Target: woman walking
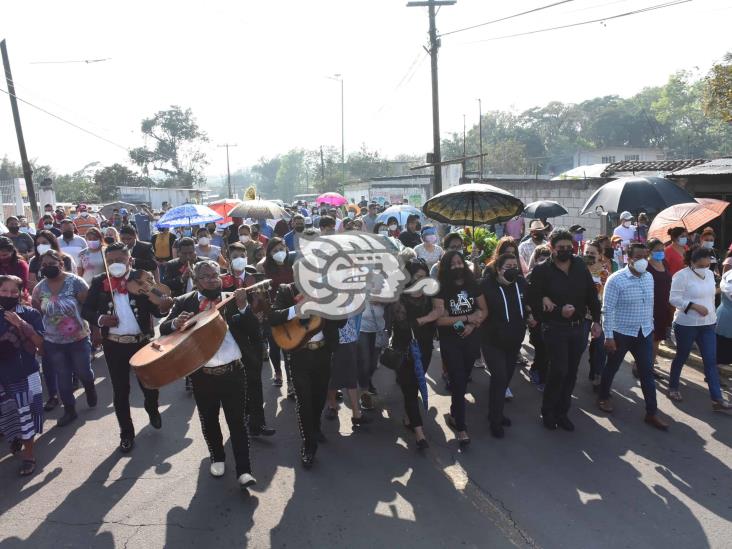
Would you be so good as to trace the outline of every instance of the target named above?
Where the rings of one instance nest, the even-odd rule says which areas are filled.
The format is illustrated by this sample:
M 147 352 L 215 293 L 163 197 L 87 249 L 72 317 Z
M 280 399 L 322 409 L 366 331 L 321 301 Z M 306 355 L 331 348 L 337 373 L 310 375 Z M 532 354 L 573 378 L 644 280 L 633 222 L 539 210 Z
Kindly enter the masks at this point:
M 77 268 L 77 274 L 83 278 L 87 285 L 90 285 L 93 278 L 97 275 L 105 272 L 105 267 L 102 248 L 103 239 L 101 231 L 95 227 L 93 227 L 87 230 L 85 238 L 87 242 L 88 247 L 79 253 L 79 264 Z
M 94 384 L 94 374 L 91 368 L 91 344 L 88 324 L 81 316 L 81 307 L 86 299 L 88 287 L 85 281 L 77 275 L 65 272 L 61 268 L 63 261 L 59 252 L 50 249 L 41 258 L 41 272 L 43 279 L 34 289 L 32 299 L 33 308 L 41 312 L 43 316 L 44 338 L 44 363 L 51 363 L 57 376 L 59 392 L 64 408 L 64 413 L 56 424 L 61 427 L 69 424 L 77 418 L 72 378 L 74 373 L 84 386 L 88 407 L 94 407 L 97 403 L 97 396 Z
M 717 356 L 716 342 L 715 279 L 709 268 L 711 260 L 711 250 L 704 248 L 695 248 L 686 253 L 687 267 L 679 271 L 673 276 L 670 294 L 670 302 L 676 309 L 673 326 L 676 338 L 677 352 L 672 362 L 669 383 L 669 398 L 676 401 L 682 401 L 682 396 L 679 389 L 679 382 L 682 369 L 689 355 L 694 341 L 698 346 L 702 356 L 704 370 L 712 402 L 713 411 L 728 411 L 732 406 L 722 395 L 717 367 Z
M 610 274 L 606 263 L 602 261 L 603 257 L 603 252 L 600 244 L 596 241 L 592 241 L 585 245 L 584 258 L 596 287 L 600 301 L 602 302 L 604 286 Z M 602 332 L 599 337 L 590 339 L 589 354 L 589 380 L 592 385 L 593 392 L 598 392 L 601 380 L 601 375 L 607 359 L 607 354 L 604 346 L 605 338 Z M 588 315 L 585 320 L 586 322 L 586 330 L 589 336 L 592 319 Z
M 43 411 L 42 388 L 39 372 L 39 366 L 35 358 L 36 352 L 43 344 L 43 327 L 40 313 L 19 303 L 24 285 L 18 276 L 0 275 L 0 306 L 4 312 L 0 316 L 0 402 L 1 406 L 0 431 L 11 444 L 11 448 L 15 451 L 21 452 L 22 464 L 19 474 L 23 476 L 31 475 L 35 471 L 34 438 L 43 431 Z
M 35 254 L 31 259 L 29 265 L 29 281 L 28 288 L 30 292 L 42 277 L 39 275 L 40 267 L 40 258 L 47 250 L 54 250 L 62 254 L 63 260 L 63 270 L 70 272 L 75 272 L 76 265 L 73 259 L 68 255 L 61 252 L 57 238 L 51 231 L 45 230 L 41 230 L 35 235 L 34 244 Z
M 673 317 L 673 310 L 669 303 L 672 280 L 672 275 L 665 259 L 664 245 L 662 241 L 656 238 L 652 238 L 646 243 L 650 253 L 648 269 L 654 280 L 654 314 L 653 361 L 655 365 L 660 341 L 666 339 L 671 328 Z
M 429 269 L 438 262 L 444 252 L 442 248 L 436 244 L 438 238 L 436 230 L 433 225 L 426 225 L 422 228 L 421 233 L 422 243 L 415 246 L 414 249 L 418 258 L 423 259 Z

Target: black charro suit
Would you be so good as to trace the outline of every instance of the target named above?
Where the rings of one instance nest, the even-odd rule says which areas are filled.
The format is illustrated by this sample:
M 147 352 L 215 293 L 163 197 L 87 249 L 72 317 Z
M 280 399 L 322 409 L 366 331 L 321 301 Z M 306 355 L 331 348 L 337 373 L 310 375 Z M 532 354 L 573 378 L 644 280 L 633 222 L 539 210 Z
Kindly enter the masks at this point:
M 170 288 L 173 297 L 179 297 L 186 293 L 186 283 L 182 281 L 182 277 L 183 269 L 185 265 L 180 258 L 176 258 L 169 261 L 163 266 L 161 266 L 161 282 Z M 200 257 L 196 257 L 194 264 L 204 260 L 207 258 Z

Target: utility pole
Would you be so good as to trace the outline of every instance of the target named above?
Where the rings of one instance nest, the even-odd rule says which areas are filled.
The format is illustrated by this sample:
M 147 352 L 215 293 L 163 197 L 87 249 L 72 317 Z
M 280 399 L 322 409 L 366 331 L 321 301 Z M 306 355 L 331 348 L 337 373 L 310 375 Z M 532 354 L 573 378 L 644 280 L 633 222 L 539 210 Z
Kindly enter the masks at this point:
M 33 172 L 28 160 L 15 92 L 14 82 L 12 77 L 5 39 L 0 42 L 0 47 L 4 68 L 6 80 L 16 132 L 21 160 L 22 168 L 31 209 L 33 222 L 37 222 L 39 218 L 38 204 L 36 199 L 32 176 Z
M 479 110 L 479 137 L 480 159 L 480 177 L 482 181 L 484 170 L 483 144 L 482 139 L 482 102 L 480 98 L 478 98 Z
M 456 4 L 456 0 L 426 0 L 424 1 L 411 1 L 407 3 L 407 7 L 428 7 L 429 19 L 429 27 L 431 68 L 432 107 L 433 129 L 433 158 L 434 170 L 433 195 L 442 191 L 441 156 L 440 146 L 439 105 L 438 68 L 438 51 L 441 42 L 437 35 L 435 19 L 436 14 L 435 7 L 447 6 Z
M 226 149 L 227 176 L 228 198 L 233 198 L 231 179 L 229 157 L 229 147 L 237 147 L 237 144 L 233 144 L 225 143 L 227 144 L 218 145 L 218 147 L 225 147 Z
M 463 159 L 462 164 L 463 176 L 465 175 L 466 167 L 466 116 L 467 115 L 463 114 Z

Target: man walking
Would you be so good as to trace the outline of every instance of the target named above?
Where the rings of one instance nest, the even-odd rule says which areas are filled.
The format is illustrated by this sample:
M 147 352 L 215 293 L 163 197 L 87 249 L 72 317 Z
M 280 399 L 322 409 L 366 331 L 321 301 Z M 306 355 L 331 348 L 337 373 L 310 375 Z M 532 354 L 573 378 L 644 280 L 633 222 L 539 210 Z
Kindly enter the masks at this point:
M 628 265 L 610 276 L 604 288 L 603 313 L 605 340 L 605 346 L 609 354 L 603 373 L 599 392 L 598 407 L 605 412 L 610 414 L 613 410 L 610 400 L 610 391 L 613 379 L 626 354 L 630 351 L 635 361 L 646 406 L 645 422 L 660 430 L 667 430 L 668 424 L 657 417 L 656 387 L 653 372 L 653 340 L 654 283 L 652 275 L 647 272 L 648 260 L 648 250 L 645 245 L 638 243 L 631 243 L 628 252 Z

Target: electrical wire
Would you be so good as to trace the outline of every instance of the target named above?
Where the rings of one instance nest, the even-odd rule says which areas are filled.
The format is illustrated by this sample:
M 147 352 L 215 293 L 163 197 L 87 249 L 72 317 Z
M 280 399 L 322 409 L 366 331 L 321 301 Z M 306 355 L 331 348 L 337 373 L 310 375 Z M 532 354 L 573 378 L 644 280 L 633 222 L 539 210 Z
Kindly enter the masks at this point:
M 693 0 L 675 0 L 677 1 L 668 2 L 640 9 L 605 17 L 574 23 L 558 26 L 517 33 L 479 40 L 465 43 L 468 44 L 481 43 L 530 35 L 580 26 L 617 19 L 633 15 L 644 13 L 691 2 Z
M 508 20 L 529 14 L 547 9 L 574 1 L 575 0 L 562 0 L 548 5 L 546 5 L 522 12 L 514 14 L 497 19 L 478 24 L 463 28 L 457 29 L 439 34 L 440 37 L 442 37 L 469 30 Z
M 0 92 L 7 94 L 7 95 L 15 97 L 16 100 L 21 102 L 48 115 L 73 127 L 94 137 L 126 151 L 129 151 L 129 148 L 119 144 L 74 123 L 41 107 L 38 106 L 15 95 L 4 89 L 0 88 Z
M 79 60 L 57 61 L 43 61 L 29 62 L 29 64 L 70 64 L 79 63 L 90 64 L 107 61 L 112 59 L 110 58 L 97 58 L 99 59 Z

